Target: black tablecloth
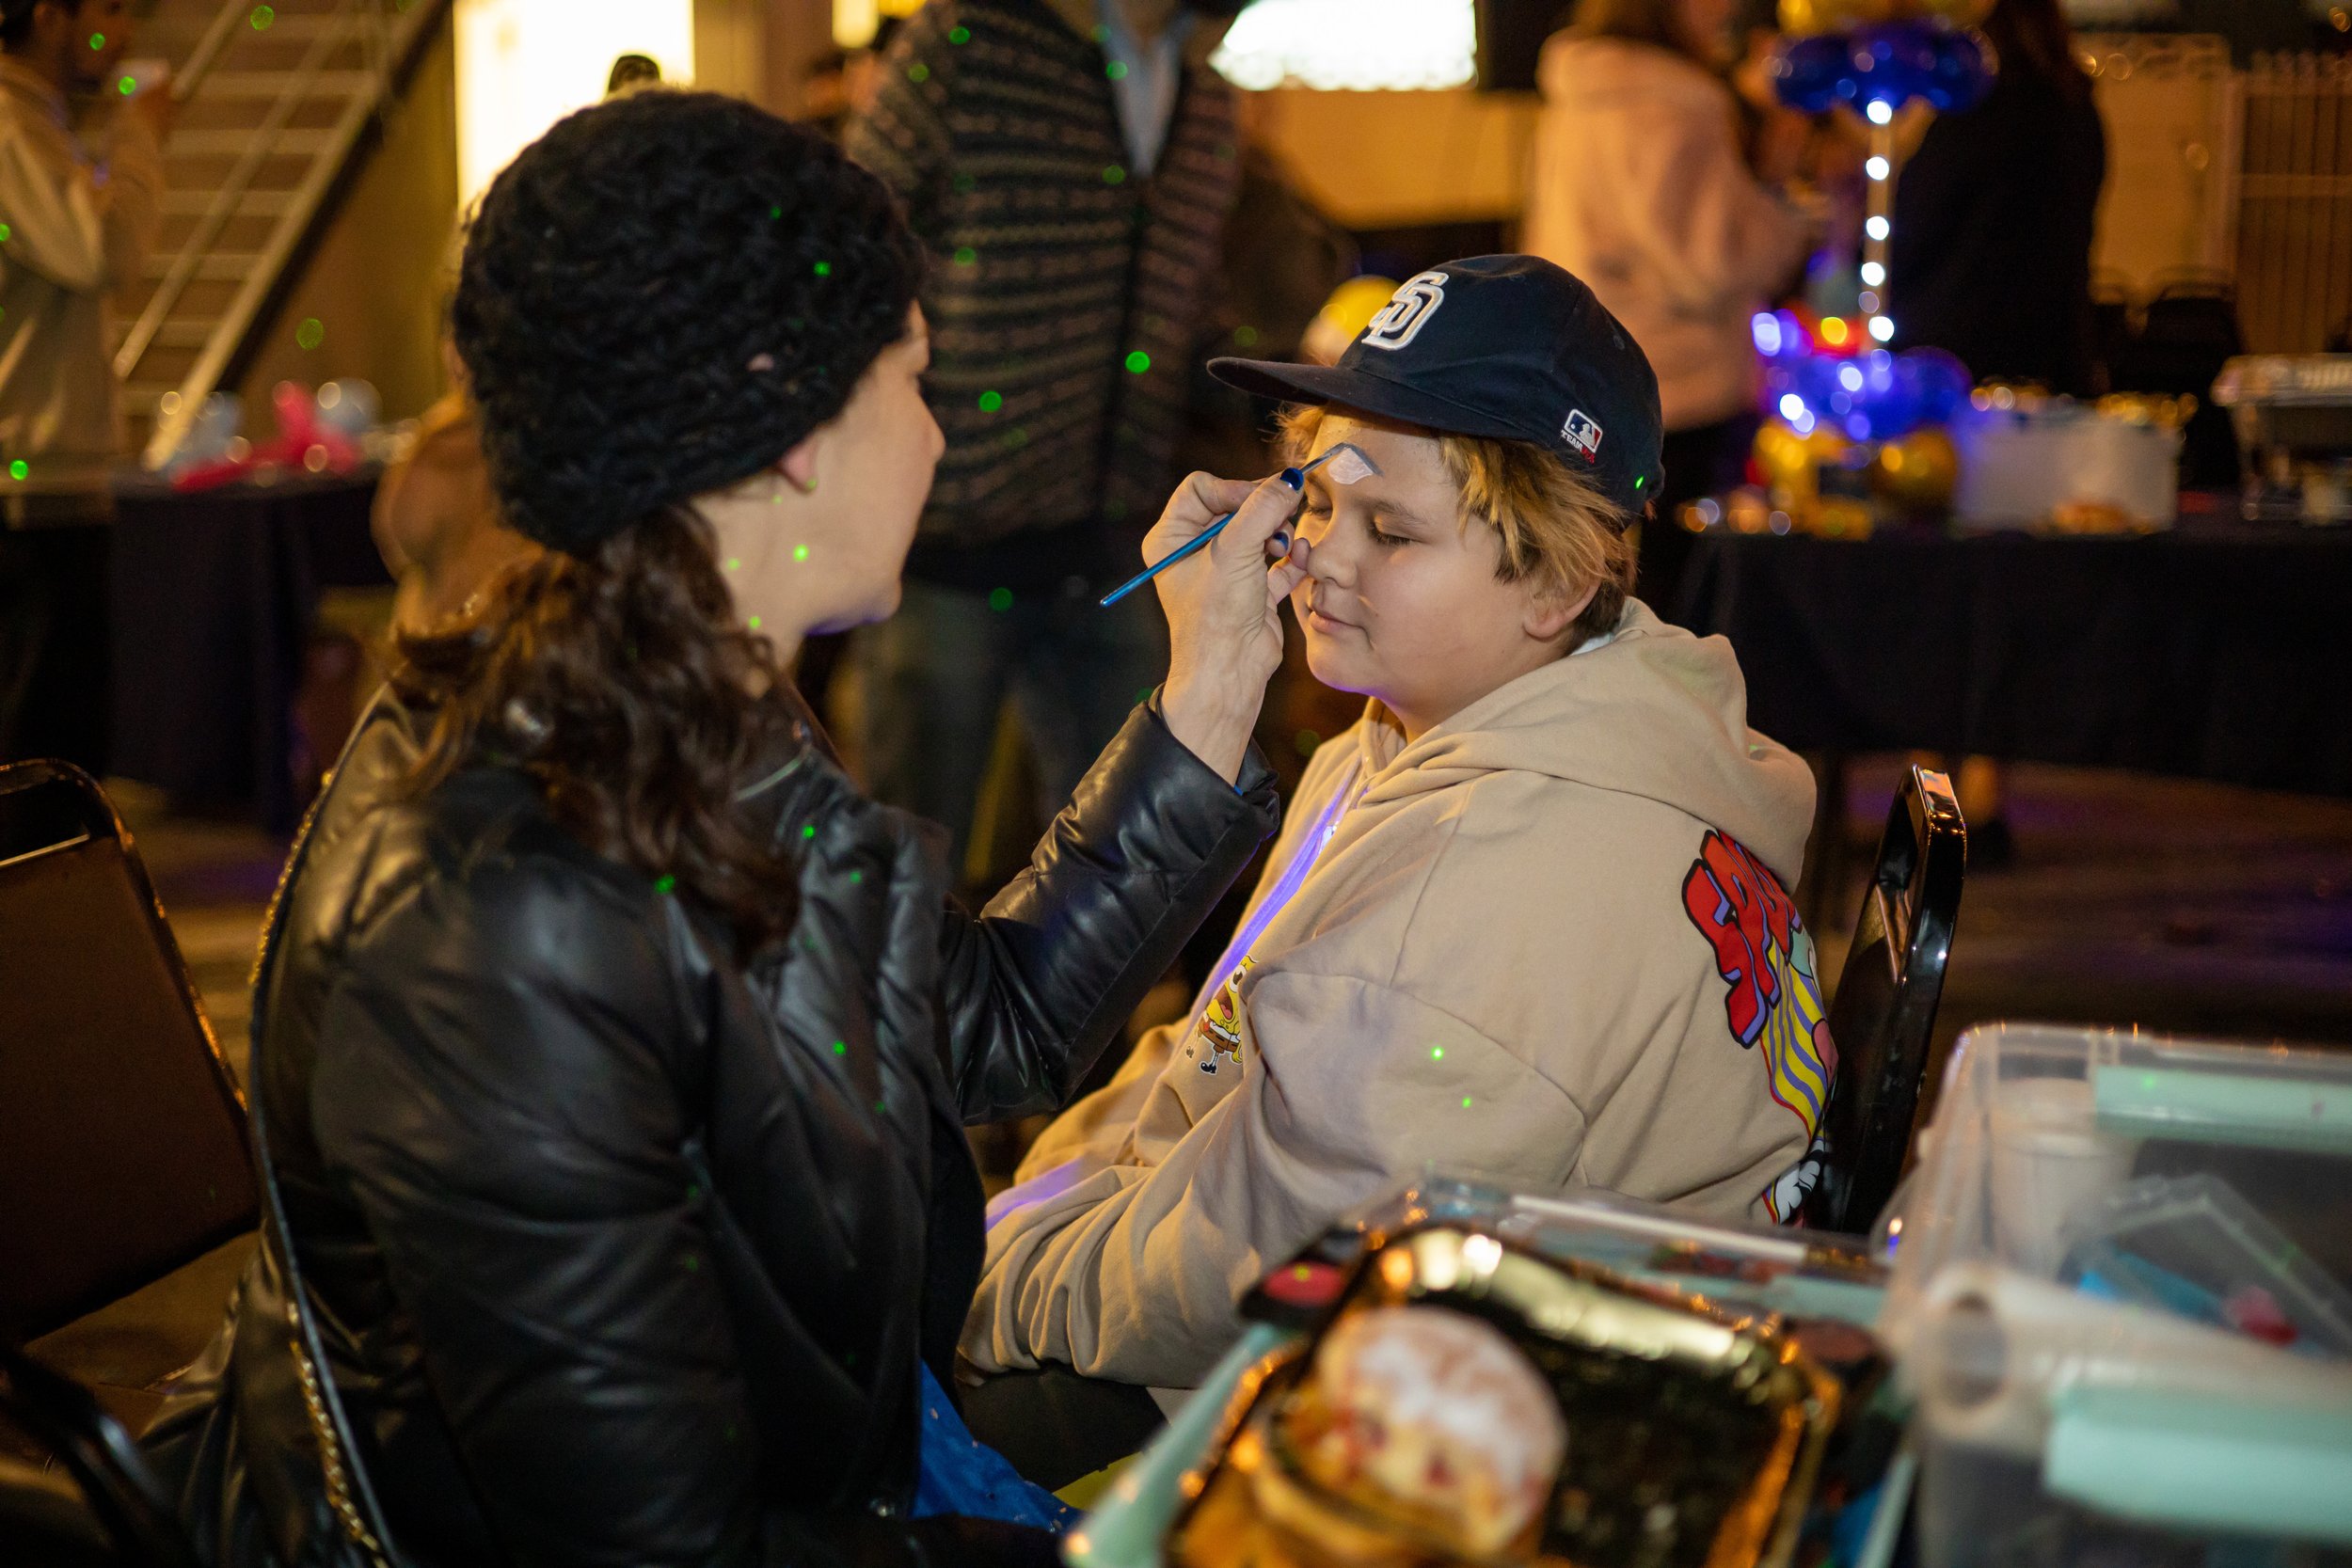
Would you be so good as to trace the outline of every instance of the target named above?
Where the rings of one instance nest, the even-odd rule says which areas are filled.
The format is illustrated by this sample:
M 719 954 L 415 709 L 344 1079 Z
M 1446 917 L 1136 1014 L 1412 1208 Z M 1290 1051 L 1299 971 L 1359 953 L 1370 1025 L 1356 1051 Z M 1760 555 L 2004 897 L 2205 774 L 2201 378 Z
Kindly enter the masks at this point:
M 127 485 L 119 492 L 110 585 L 115 672 L 113 755 L 116 772 L 162 786 L 176 808 L 245 816 L 278 832 L 292 827 L 301 807 L 294 768 L 292 709 L 322 588 L 389 583 L 367 527 L 375 481 L 370 476 L 288 482 L 273 487 L 237 486 L 186 498 L 148 483 Z
M 1923 531 L 1883 532 L 1864 542 L 1723 533 L 1698 537 L 1672 619 L 1731 640 L 1747 676 L 1752 723 L 1795 749 L 1847 752 L 1918 749 L 2021 760 L 2119 768 L 2314 793 L 2352 794 L 2352 531 L 2185 521 L 2179 531 L 2150 536 L 2055 538 L 2009 534 L 1959 538 Z

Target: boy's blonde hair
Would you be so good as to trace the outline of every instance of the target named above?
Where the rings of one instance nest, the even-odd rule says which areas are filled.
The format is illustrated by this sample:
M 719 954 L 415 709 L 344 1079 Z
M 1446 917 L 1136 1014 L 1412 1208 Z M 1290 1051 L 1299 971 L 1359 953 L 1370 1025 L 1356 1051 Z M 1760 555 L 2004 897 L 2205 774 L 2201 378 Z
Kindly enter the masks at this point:
M 1460 497 L 1458 522 L 1464 528 L 1479 522 L 1494 528 L 1501 538 L 1499 578 L 1507 583 L 1532 579 L 1572 602 L 1592 587 L 1593 598 L 1572 625 L 1565 645 L 1571 650 L 1591 639 L 1613 631 L 1634 585 L 1637 558 L 1625 513 L 1555 453 L 1531 443 L 1432 432 Z M 1319 405 L 1295 405 L 1284 411 L 1280 426 L 1281 443 L 1289 463 L 1304 464 L 1328 410 Z

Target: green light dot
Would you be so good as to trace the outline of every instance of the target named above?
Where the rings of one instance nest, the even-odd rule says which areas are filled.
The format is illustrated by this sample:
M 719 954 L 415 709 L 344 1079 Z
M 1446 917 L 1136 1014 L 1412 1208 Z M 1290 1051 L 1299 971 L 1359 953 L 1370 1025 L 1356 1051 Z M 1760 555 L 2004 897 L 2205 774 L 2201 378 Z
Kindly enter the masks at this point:
M 848 1048 L 845 1041 L 836 1039 L 832 1045 L 833 1053 L 838 1056 L 847 1055 Z
M 852 870 L 850 874 L 848 879 L 851 885 L 862 885 L 863 879 L 863 872 L 858 870 Z
M 1008 450 L 1017 450 L 1026 445 L 1029 439 L 1029 434 L 1025 426 L 1017 426 L 1004 433 L 1001 442 L 1002 446 Z
M 102 33 L 94 33 L 89 39 L 89 47 L 94 52 L 103 50 L 106 42 L 106 37 Z
M 255 7 L 250 14 L 249 21 L 251 26 L 255 31 L 265 30 L 275 22 L 275 12 L 273 8 L 266 5 Z
M 820 277 L 829 277 L 832 271 L 831 262 L 821 261 L 815 263 L 814 268 L 815 275 Z
M 675 875 L 665 875 L 656 880 L 655 886 L 658 893 L 665 895 L 673 893 L 676 885 L 676 879 Z
M 921 62 L 916 62 L 909 68 L 906 74 L 910 81 L 918 85 L 928 81 L 930 74 L 929 67 Z
M 8 471 L 11 479 L 20 482 L 24 481 L 29 476 L 29 467 L 26 461 L 19 459 L 9 463 Z
M 796 562 L 805 562 L 810 557 L 811 550 L 809 546 L 805 544 L 801 544 L 794 546 L 792 552 L 792 560 Z
M 886 1114 L 886 1101 L 877 1101 L 874 1106 L 874 1112 L 878 1115 Z
M 1233 339 L 1237 345 L 1246 348 L 1256 346 L 1262 336 L 1259 329 L 1251 325 L 1245 325 L 1236 328 L 1233 334 Z
M 1128 68 L 1123 62 L 1112 61 L 1106 67 L 1106 75 L 1109 80 L 1116 82 L 1124 80 L 1128 73 Z
M 780 220 L 783 214 L 783 209 L 780 204 L 772 204 L 769 213 L 771 220 Z
M 749 628 L 754 631 L 761 630 L 762 618 L 756 615 L 749 617 L 748 623 Z
M 994 413 L 1002 408 L 1004 400 L 1001 393 L 992 389 L 982 392 L 977 399 L 977 406 L 982 413 Z
M 1472 1102 L 1471 1097 L 1464 1096 L 1461 1101 L 1462 1108 L 1467 1109 L 1471 1108 Z
M 951 44 L 961 45 L 969 41 L 971 35 L 969 28 L 959 25 L 950 30 L 948 38 Z
M 307 351 L 317 349 L 322 345 L 326 335 L 324 325 L 318 318 L 308 318 L 298 325 L 295 336 L 298 346 Z
M 741 563 L 739 558 L 729 558 L 725 563 L 725 570 L 731 572 L 739 570 Z
M 988 602 L 992 610 L 1000 612 L 1009 610 L 1014 601 L 1014 596 L 1010 589 L 999 587 L 989 594 Z
M 1433 1060 L 1442 1060 L 1445 1053 L 1442 1046 L 1432 1047 L 1431 1055 Z
M 135 93 L 137 87 L 136 78 L 125 74 L 119 82 L 119 89 L 122 96 L 129 97 Z
M 1125 367 L 1133 374 L 1141 375 L 1150 370 L 1152 363 L 1150 356 L 1145 351 L 1136 350 L 1130 353 L 1125 358 Z
M 1102 177 L 1105 183 L 1114 186 L 1122 183 L 1127 177 L 1127 171 L 1120 166 L 1115 164 L 1104 167 Z
M 1311 729 L 1302 729 L 1295 735 L 1294 742 L 1295 748 L 1301 756 L 1310 756 L 1321 745 L 1321 736 Z
M 1646 483 L 1645 478 L 1638 477 L 1635 481 L 1635 487 L 1637 490 L 1645 487 Z
M 700 1200 L 702 1196 L 702 1190 L 699 1183 L 690 1183 L 686 1193 L 687 1199 L 691 1202 L 696 1202 Z
M 973 246 L 959 246 L 953 255 L 954 263 L 961 266 L 969 266 L 977 263 L 977 252 Z
M 683 1265 L 688 1272 L 699 1272 L 699 1257 L 689 1253 L 683 1259 Z
M 4 223 L 0 223 L 0 244 L 5 244 L 12 238 L 12 230 L 9 226 Z

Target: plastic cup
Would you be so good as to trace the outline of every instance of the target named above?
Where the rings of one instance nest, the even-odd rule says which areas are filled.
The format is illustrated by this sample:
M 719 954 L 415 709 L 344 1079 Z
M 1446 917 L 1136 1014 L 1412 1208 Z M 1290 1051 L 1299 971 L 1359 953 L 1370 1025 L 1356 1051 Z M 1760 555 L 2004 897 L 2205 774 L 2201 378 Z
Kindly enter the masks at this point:
M 2117 1190 L 2127 1180 L 2135 1148 L 2134 1141 L 2097 1132 L 2091 1086 L 2086 1080 L 2021 1077 L 1998 1084 L 1990 1114 L 1992 1212 L 1995 1255 L 2006 1263 L 2043 1277 L 2054 1277 L 2063 1256 L 2064 1235 L 2071 1217 Z

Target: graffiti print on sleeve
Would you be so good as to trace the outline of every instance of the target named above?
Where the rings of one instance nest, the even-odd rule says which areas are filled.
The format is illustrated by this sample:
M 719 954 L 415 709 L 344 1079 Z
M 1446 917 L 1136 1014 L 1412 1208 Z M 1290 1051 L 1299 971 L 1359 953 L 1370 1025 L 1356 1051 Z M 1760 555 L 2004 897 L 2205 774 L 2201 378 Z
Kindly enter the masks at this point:
M 1775 1222 L 1792 1223 L 1804 1195 L 1819 1181 L 1825 1147 L 1820 1134 L 1838 1058 L 1825 1022 L 1814 942 L 1778 879 L 1737 842 L 1710 830 L 1682 886 L 1684 911 L 1713 949 L 1717 971 L 1728 987 L 1724 1007 L 1730 1034 L 1742 1049 L 1761 1048 L 1770 1095 L 1801 1121 L 1808 1141 L 1806 1155 L 1761 1195 Z

